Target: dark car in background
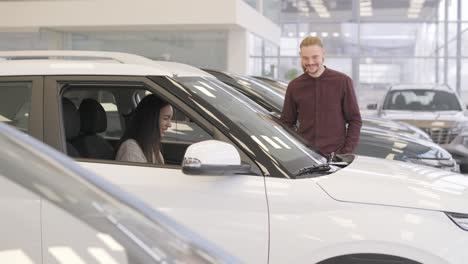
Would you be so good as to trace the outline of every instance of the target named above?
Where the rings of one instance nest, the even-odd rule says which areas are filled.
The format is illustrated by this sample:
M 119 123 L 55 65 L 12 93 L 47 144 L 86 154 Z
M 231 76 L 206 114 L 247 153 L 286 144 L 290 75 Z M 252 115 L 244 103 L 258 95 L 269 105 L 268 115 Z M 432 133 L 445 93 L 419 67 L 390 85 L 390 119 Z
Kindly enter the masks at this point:
M 368 118 L 364 117 L 361 131 L 360 140 L 355 151 L 356 154 L 361 155 L 414 163 L 425 165 L 452 171 L 459 172 L 459 166 L 448 152 L 434 143 L 427 141 L 424 137 L 414 136 L 406 126 L 401 126 L 397 123 L 388 121 L 373 117 Z M 204 69 L 225 83 L 235 88 L 278 117 L 282 109 L 286 87 L 280 89 L 281 83 L 277 84 L 276 88 L 272 88 L 271 85 L 263 81 L 252 77 L 217 71 Z

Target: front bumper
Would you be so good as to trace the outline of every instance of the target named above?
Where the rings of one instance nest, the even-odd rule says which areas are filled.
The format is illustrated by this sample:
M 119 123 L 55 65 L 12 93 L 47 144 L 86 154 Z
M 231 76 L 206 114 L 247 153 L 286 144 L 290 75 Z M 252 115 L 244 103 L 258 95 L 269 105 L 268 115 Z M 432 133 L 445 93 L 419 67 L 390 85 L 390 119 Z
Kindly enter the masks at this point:
M 440 146 L 447 150 L 450 153 L 460 166 L 461 171 L 464 172 L 468 172 L 468 146 L 467 146 L 463 144 L 464 140 L 464 138 L 468 138 L 468 133 L 458 134 L 449 144 L 441 144 Z

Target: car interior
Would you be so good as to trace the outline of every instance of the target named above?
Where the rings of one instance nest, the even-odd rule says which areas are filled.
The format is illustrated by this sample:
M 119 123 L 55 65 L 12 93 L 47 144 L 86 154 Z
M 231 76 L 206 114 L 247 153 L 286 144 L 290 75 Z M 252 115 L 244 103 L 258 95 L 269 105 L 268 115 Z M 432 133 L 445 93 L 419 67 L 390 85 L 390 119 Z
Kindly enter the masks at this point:
M 66 136 L 67 154 L 72 157 L 88 159 L 109 160 L 114 160 L 126 125 L 138 103 L 145 96 L 151 92 L 141 85 L 137 86 L 120 87 L 102 85 L 97 87 L 74 85 L 68 85 L 62 94 L 62 117 L 64 129 Z M 174 113 L 172 120 L 172 126 L 166 133 L 162 140 L 162 145 L 161 149 L 166 165 L 181 165 L 186 150 L 192 143 L 214 138 L 173 105 Z

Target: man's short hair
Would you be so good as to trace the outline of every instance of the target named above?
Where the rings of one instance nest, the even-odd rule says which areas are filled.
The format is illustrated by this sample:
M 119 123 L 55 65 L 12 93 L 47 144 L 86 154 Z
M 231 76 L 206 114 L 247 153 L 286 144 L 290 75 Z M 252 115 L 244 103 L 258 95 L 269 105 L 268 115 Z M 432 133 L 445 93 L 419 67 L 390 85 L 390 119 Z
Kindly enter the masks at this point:
M 300 44 L 300 48 L 310 46 L 315 45 L 319 46 L 323 48 L 323 44 L 320 38 L 316 37 L 315 37 L 310 36 L 303 39 Z

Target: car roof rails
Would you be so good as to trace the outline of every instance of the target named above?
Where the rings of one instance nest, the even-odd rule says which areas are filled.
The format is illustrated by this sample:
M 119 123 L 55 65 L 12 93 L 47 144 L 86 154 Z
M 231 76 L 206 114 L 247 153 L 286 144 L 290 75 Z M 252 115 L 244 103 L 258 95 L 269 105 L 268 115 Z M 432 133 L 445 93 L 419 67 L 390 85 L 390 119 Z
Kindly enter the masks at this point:
M 157 63 L 161 65 L 175 77 L 178 76 L 182 76 L 186 77 L 191 76 L 199 76 L 204 77 L 215 78 L 213 75 L 207 72 L 193 66 L 181 63 L 168 61 L 157 61 Z
M 164 61 L 155 61 L 139 55 L 117 52 L 95 51 L 60 50 L 34 50 L 32 51 L 0 51 L 0 59 L 2 58 L 8 60 L 25 60 L 56 59 L 79 60 L 81 59 L 85 61 L 91 59 L 94 61 L 108 60 L 123 64 L 130 64 L 144 66 L 151 66 L 166 71 L 174 76 L 194 76 L 213 77 L 212 75 L 186 64 Z
M 0 57 L 9 60 L 19 60 L 42 59 L 57 59 L 61 58 L 68 59 L 80 59 L 78 58 L 87 59 L 91 58 L 94 59 L 103 59 L 112 60 L 124 64 L 131 64 L 153 66 L 158 66 L 159 64 L 152 60 L 145 57 L 133 54 L 124 53 L 116 52 L 92 51 L 60 50 L 45 50 L 41 51 L 0 51 Z

